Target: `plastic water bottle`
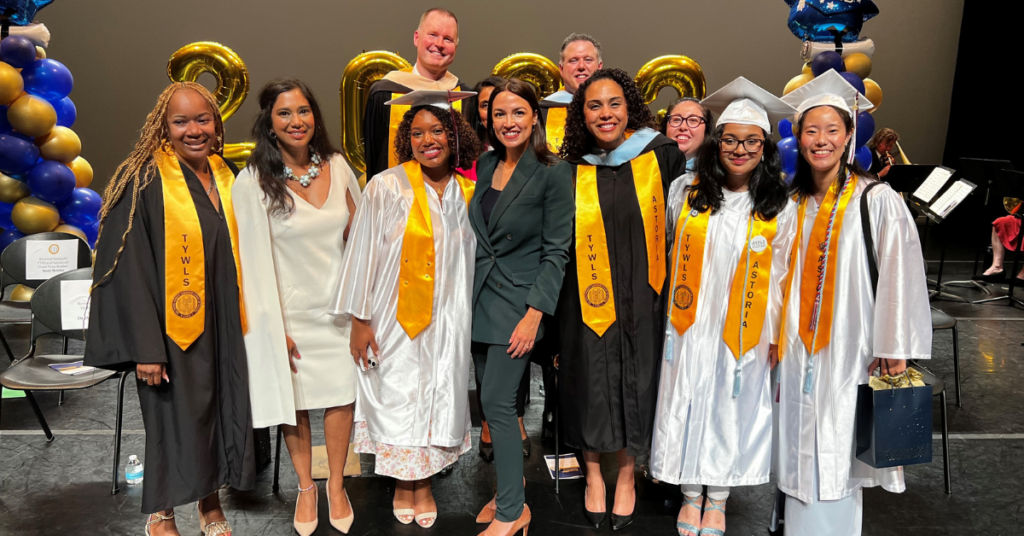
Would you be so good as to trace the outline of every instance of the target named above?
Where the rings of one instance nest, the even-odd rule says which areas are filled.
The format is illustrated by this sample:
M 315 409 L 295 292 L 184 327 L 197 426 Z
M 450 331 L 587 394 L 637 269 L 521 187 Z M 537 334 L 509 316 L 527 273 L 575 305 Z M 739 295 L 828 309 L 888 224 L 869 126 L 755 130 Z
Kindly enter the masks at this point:
M 133 486 L 142 484 L 144 473 L 144 467 L 141 461 L 139 461 L 136 455 L 130 455 L 125 470 L 125 474 L 128 485 Z

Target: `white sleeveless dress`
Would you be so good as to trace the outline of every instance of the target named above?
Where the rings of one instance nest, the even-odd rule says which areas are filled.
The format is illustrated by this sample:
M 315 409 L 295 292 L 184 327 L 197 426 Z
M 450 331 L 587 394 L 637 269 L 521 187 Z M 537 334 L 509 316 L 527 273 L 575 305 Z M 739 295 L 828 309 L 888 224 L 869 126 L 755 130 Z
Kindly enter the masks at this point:
M 300 358 L 295 361 L 298 372 L 292 374 L 296 410 L 303 410 L 334 407 L 353 403 L 356 396 L 356 368 L 349 350 L 350 322 L 326 314 L 333 290 L 337 287 L 345 244 L 343 236 L 350 214 L 346 200 L 347 179 L 351 179 L 344 161 L 337 157 L 331 161 L 330 190 L 326 203 L 319 210 L 293 192 L 294 210 L 286 218 L 270 216 L 270 228 L 286 333 L 295 342 Z

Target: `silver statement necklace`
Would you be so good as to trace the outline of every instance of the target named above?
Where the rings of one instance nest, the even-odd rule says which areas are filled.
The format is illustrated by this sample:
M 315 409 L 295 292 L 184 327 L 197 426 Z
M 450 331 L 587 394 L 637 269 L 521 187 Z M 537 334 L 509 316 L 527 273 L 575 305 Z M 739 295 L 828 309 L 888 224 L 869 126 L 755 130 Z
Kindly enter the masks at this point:
M 296 177 L 293 171 L 286 165 L 284 167 L 284 175 L 286 180 L 294 180 L 300 183 L 300 186 L 307 187 L 311 184 L 312 180 L 318 177 L 320 173 L 319 167 L 321 160 L 318 154 L 312 151 L 311 156 L 311 163 L 306 174 Z

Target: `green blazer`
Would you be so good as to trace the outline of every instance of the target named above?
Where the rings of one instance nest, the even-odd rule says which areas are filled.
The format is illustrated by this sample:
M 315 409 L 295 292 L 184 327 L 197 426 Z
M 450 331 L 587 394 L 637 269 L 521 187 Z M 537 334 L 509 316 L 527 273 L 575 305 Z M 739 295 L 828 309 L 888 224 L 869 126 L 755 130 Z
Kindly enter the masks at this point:
M 472 341 L 492 344 L 506 344 L 530 305 L 548 315 L 554 314 L 570 252 L 574 206 L 571 166 L 562 161 L 550 166 L 540 163 L 531 148 L 522 156 L 492 211 L 489 223 L 485 223 L 480 202 L 484 194 L 491 187 L 493 173 L 499 162 L 494 150 L 481 156 L 477 164 L 477 185 L 469 206 L 469 218 L 477 239 L 476 262 L 473 292 L 473 314 Z M 538 341 L 543 335 L 543 322 L 537 333 Z

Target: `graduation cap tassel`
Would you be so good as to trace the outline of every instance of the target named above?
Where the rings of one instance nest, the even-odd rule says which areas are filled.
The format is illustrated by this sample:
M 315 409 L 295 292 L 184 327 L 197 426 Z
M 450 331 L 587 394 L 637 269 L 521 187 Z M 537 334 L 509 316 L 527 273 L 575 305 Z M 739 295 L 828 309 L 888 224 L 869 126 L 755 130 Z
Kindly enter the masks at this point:
M 451 90 L 449 88 L 448 93 L 448 98 L 450 115 L 452 122 L 453 132 L 455 139 L 455 149 L 454 153 L 455 157 L 455 167 L 457 168 L 460 162 L 459 153 L 459 139 L 458 122 L 455 115 L 455 110 L 451 103 L 455 101 L 452 100 Z M 454 174 L 454 169 L 452 171 Z
M 856 158 L 856 148 L 857 132 L 859 95 L 858 95 L 852 108 L 853 124 L 853 133 L 850 142 L 849 149 L 850 153 L 847 159 L 847 166 L 852 166 Z

